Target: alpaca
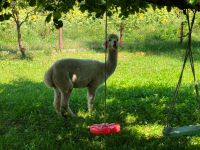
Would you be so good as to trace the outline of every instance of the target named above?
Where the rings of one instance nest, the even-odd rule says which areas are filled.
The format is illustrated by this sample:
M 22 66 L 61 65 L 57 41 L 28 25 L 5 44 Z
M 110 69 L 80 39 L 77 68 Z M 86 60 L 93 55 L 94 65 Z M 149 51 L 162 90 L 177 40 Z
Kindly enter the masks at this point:
M 109 34 L 107 42 L 106 40 L 105 46 L 107 46 L 108 50 L 108 57 L 105 63 L 94 60 L 71 59 L 64 59 L 56 61 L 47 71 L 45 74 L 44 79 L 45 84 L 49 87 L 53 88 L 54 90 L 54 107 L 56 112 L 59 114 L 60 110 L 63 117 L 68 114 L 67 113 L 73 117 L 75 116 L 75 115 L 70 108 L 69 103 L 69 98 L 73 88 L 82 88 L 87 87 L 88 89 L 87 97 L 88 101 L 88 111 L 91 112 L 92 110 L 96 91 L 99 85 L 103 83 L 115 70 L 117 65 L 118 45 L 118 36 L 114 34 Z

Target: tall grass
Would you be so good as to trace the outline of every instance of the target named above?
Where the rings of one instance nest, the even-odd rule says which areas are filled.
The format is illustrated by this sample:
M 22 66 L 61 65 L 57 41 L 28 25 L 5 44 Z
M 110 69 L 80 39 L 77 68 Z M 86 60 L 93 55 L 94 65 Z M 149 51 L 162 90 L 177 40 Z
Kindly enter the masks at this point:
M 142 51 L 151 51 L 151 49 L 155 49 L 159 51 L 162 49 L 157 45 L 169 45 L 164 43 L 169 41 L 171 48 L 169 49 L 176 49 L 176 45 L 179 40 L 180 25 L 182 21 L 185 21 L 183 14 L 174 9 L 169 14 L 165 9 L 159 10 L 154 10 L 150 9 L 145 13 L 139 13 L 132 15 L 125 19 L 118 18 L 118 13 L 108 19 L 108 33 L 119 33 L 119 27 L 122 22 L 125 26 L 123 37 L 124 45 L 124 49 L 129 49 L 129 51 L 139 50 Z M 96 19 L 92 16 L 88 17 L 88 14 L 79 12 L 77 8 L 76 9 L 63 17 L 64 24 L 63 31 L 63 50 L 74 49 L 88 49 L 101 50 L 105 36 L 105 18 L 101 19 Z M 50 51 L 58 49 L 58 31 L 53 27 L 53 23 L 45 24 L 45 16 L 38 16 L 36 17 L 32 17 L 22 28 L 23 38 L 23 42 L 26 47 L 28 51 L 37 50 L 41 51 L 42 50 Z M 0 28 L 2 32 L 0 34 L 0 50 L 17 50 L 17 38 L 16 34 L 15 25 L 13 21 L 5 21 L 0 24 Z M 198 38 L 198 33 L 194 35 L 196 41 Z M 187 28 L 185 28 L 185 35 L 187 31 Z M 166 51 L 170 48 L 167 46 Z M 197 16 L 198 21 L 199 16 Z

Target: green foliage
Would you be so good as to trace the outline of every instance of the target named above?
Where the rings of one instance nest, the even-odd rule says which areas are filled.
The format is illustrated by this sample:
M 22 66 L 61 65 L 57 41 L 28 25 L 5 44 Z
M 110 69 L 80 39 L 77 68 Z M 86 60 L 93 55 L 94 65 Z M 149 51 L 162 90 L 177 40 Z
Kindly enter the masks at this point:
M 63 27 L 63 22 L 60 20 L 59 20 L 61 17 L 61 13 L 58 11 L 54 11 L 53 14 L 53 21 L 56 28 L 58 29 L 62 27 Z M 46 20 L 48 19 L 50 18 L 46 18 Z M 47 17 L 48 17 L 48 16 L 47 15 Z
M 159 9 L 164 8 L 162 7 L 167 6 L 168 13 L 169 12 L 170 12 L 172 7 L 177 7 L 182 10 L 183 9 L 199 9 L 198 0 L 192 0 L 188 2 L 189 1 L 183 0 L 179 1 L 169 0 L 111 0 L 107 1 L 107 6 L 106 8 L 106 6 L 105 1 L 97 0 L 80 0 L 80 9 L 83 11 L 87 10 L 88 11 L 91 13 L 91 12 L 95 12 L 97 18 L 101 17 L 105 12 L 107 8 L 107 13 L 110 15 L 112 15 L 111 10 L 116 9 L 120 9 L 120 12 L 119 17 L 127 17 L 131 14 L 137 13 L 142 11 L 145 12 L 150 5 L 153 6 L 154 9 L 158 8 Z
M 1 6 L 0 4 L 0 21 L 8 20 L 12 17 L 13 17 L 12 13 L 16 13 L 20 11 L 25 11 L 25 9 L 29 9 L 29 5 L 28 0 L 22 1 L 24 0 L 18 0 L 16 1 L 12 0 L 10 1 L 3 1 Z M 29 2 L 33 3 L 32 0 Z M 32 6 L 34 6 L 33 4 Z
M 189 0 L 189 3 L 193 5 L 195 5 L 199 3 L 200 1 L 198 0 Z
M 57 19 L 53 19 L 54 24 L 57 30 L 58 29 L 60 28 L 63 27 L 63 22 L 62 21 Z
M 11 13 L 10 12 L 6 12 L 5 10 L 10 7 L 10 3 L 7 1 L 1 1 L 0 6 L 0 22 L 4 21 L 5 20 L 9 20 L 11 16 Z
M 80 6 L 80 10 L 83 12 L 87 11 L 90 15 L 91 14 L 95 13 L 95 17 L 98 18 L 102 18 L 106 11 L 108 16 L 111 16 L 118 10 L 120 10 L 119 17 L 127 17 L 131 14 L 137 13 L 140 12 L 145 12 L 149 6 L 149 4 L 152 4 L 153 8 L 158 8 L 160 9 L 166 6 L 168 12 L 170 12 L 172 7 L 177 7 L 181 9 L 185 9 L 188 8 L 193 9 L 193 6 L 188 2 L 184 0 L 182 1 L 168 1 L 164 0 L 160 1 L 154 0 L 114 0 L 115 1 L 110 0 L 106 2 L 105 0 L 78 0 L 79 6 Z M 37 0 L 38 6 L 42 7 L 45 11 L 49 11 L 53 13 L 53 17 L 54 25 L 58 28 L 62 27 L 63 25 L 62 20 L 60 20 L 62 12 L 63 13 L 68 13 L 73 7 L 77 5 L 77 4 L 75 0 L 65 1 L 67 0 L 53 1 L 45 1 Z M 197 2 L 192 2 L 192 4 L 196 6 Z M 49 14 L 47 20 L 51 19 L 50 15 Z M 112 11 L 115 9 L 116 11 Z
M 51 21 L 52 13 L 51 13 L 49 14 L 48 14 L 45 20 L 45 22 L 49 23 Z
M 53 12 L 53 18 L 56 19 L 60 19 L 61 17 L 61 13 L 57 11 L 58 12 Z
M 6 8 L 10 7 L 10 3 L 6 1 L 5 1 L 3 5 L 2 4 L 2 8 L 6 9 Z
M 145 12 L 149 6 L 149 4 L 152 4 L 153 8 L 157 8 L 162 9 L 165 5 L 169 13 L 171 11 L 171 7 L 177 7 L 181 9 L 187 9 L 185 8 L 195 9 L 193 8 L 198 9 L 198 0 L 189 0 L 189 2 L 184 0 L 180 1 L 152 0 L 110 0 L 106 2 L 105 0 L 77 0 L 79 1 L 73 0 L 61 0 L 57 1 L 51 0 L 26 0 L 24 1 L 20 0 L 14 1 L 12 0 L 10 1 L 7 0 L 0 3 L 0 12 L 2 12 L 4 8 L 5 9 L 12 7 L 13 3 L 15 3 L 22 8 L 26 8 L 28 6 L 32 6 L 30 7 L 37 6 L 39 9 L 36 10 L 42 11 L 40 10 L 51 12 L 46 16 L 49 18 L 46 18 L 46 22 L 48 22 L 52 19 L 56 28 L 59 28 L 63 26 L 63 23 L 61 19 L 62 13 L 67 14 L 75 5 L 76 7 L 78 2 L 80 6 L 80 10 L 83 12 L 88 11 L 90 14 L 95 13 L 95 18 L 102 18 L 106 11 L 108 16 L 110 16 L 115 13 L 114 8 L 116 11 L 120 9 L 119 17 L 127 17 L 131 14 L 137 13 L 140 12 Z M 4 14 L 0 14 L 0 21 L 8 20 L 10 18 L 10 14 L 6 14 L 2 13 Z M 53 13 L 53 17 L 51 17 L 51 13 Z
M 30 0 L 29 2 L 29 6 L 33 7 L 34 6 L 36 5 L 36 0 Z
M 104 0 L 93 0 L 95 1 L 91 0 L 84 0 L 86 1 L 81 1 L 80 4 L 80 10 L 83 12 L 87 10 L 89 13 L 94 13 L 95 11 L 95 16 L 98 18 L 102 17 L 106 10 L 106 4 Z
M 37 2 L 37 6 L 41 8 L 42 10 L 50 12 L 47 16 L 46 21 L 47 22 L 48 22 L 52 19 L 56 28 L 59 28 L 63 26 L 63 23 L 61 19 L 60 21 L 60 19 L 62 15 L 62 13 L 68 13 L 75 5 L 76 0 L 72 0 L 68 1 L 70 0 L 55 1 L 43 0 L 45 1 L 38 0 Z M 51 12 L 53 14 L 53 18 L 51 14 Z

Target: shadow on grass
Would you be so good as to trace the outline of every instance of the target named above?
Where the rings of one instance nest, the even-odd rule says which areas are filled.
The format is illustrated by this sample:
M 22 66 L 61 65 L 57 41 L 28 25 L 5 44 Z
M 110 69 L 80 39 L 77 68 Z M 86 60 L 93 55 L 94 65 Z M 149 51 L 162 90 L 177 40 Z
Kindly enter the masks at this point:
M 17 56 L 17 51 L 13 49 L 3 48 L 5 47 L 0 47 L 0 60 L 2 60 L 15 57 Z
M 53 98 L 53 92 L 46 88 L 44 84 L 22 79 L 9 84 L 0 84 L 0 108 L 1 112 L 0 121 L 0 128 L 2 148 L 13 149 L 11 148 L 23 149 L 31 148 L 40 149 L 81 149 L 145 149 L 189 149 L 196 148 L 200 145 L 191 146 L 190 139 L 185 137 L 174 139 L 165 138 L 160 135 L 155 135 L 150 133 L 147 137 L 144 130 L 142 133 L 137 130 L 137 126 L 146 127 L 153 125 L 165 126 L 165 115 L 167 110 L 165 107 L 166 102 L 170 99 L 174 89 L 167 87 L 160 87 L 152 86 L 128 88 L 122 88 L 108 87 L 107 105 L 105 109 L 103 102 L 104 100 L 103 86 L 99 88 L 95 104 L 95 109 L 92 115 L 87 113 L 86 98 L 86 90 L 84 89 L 73 91 L 71 103 L 71 108 L 80 115 L 75 119 L 69 118 L 65 120 L 57 116 L 54 111 L 52 106 Z M 196 123 L 196 115 L 195 117 L 196 104 L 191 87 L 184 87 L 180 94 L 180 98 L 177 104 L 177 118 L 171 122 L 172 124 L 179 125 Z M 88 126 L 95 123 L 106 122 L 119 122 L 122 126 L 122 132 L 118 134 L 108 135 L 100 135 L 94 136 L 89 133 Z M 155 132 L 154 129 L 150 130 L 149 129 L 145 132 Z
M 11 54 L 17 54 L 17 50 L 12 49 L 8 49 L 4 48 L 1 47 L 0 49 L 0 53 Z
M 0 60 L 5 60 L 9 59 L 14 60 L 25 60 L 32 61 L 33 60 L 33 56 L 30 54 L 28 53 L 27 52 L 25 57 L 21 55 L 21 52 L 19 55 L 18 51 L 10 49 L 2 48 L 4 49 L 0 49 Z
M 185 53 L 187 43 L 185 39 L 184 44 L 179 44 L 178 39 L 162 39 L 161 37 L 154 35 L 156 34 L 149 35 L 147 34 L 144 39 L 138 39 L 133 37 L 133 40 L 129 39 L 130 40 L 124 40 L 123 43 L 123 47 L 118 49 L 120 50 L 118 51 L 124 51 L 132 53 L 138 53 L 144 54 L 163 55 L 168 56 L 174 58 L 180 59 L 182 60 Z M 97 40 L 91 40 L 85 43 L 82 49 L 88 49 L 93 50 L 97 52 L 103 53 L 106 51 L 103 47 L 103 41 Z M 0 50 L 0 60 L 11 58 L 12 59 L 16 59 L 21 57 L 17 55 L 17 51 L 13 49 L 10 49 L 5 47 L 1 47 Z M 199 49 L 200 45 L 200 41 L 196 40 L 192 40 L 194 58 L 195 60 L 200 61 L 199 54 L 200 56 L 200 51 Z M 27 55 L 27 59 L 31 60 L 32 56 Z

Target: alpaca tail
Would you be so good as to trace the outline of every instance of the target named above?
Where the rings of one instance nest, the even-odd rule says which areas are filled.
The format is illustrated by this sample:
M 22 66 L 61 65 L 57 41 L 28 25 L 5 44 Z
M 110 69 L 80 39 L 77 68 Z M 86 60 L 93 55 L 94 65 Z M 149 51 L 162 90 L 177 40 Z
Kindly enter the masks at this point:
M 47 71 L 44 76 L 44 82 L 47 86 L 52 88 L 55 87 L 53 80 L 53 68 L 52 67 L 48 70 Z

